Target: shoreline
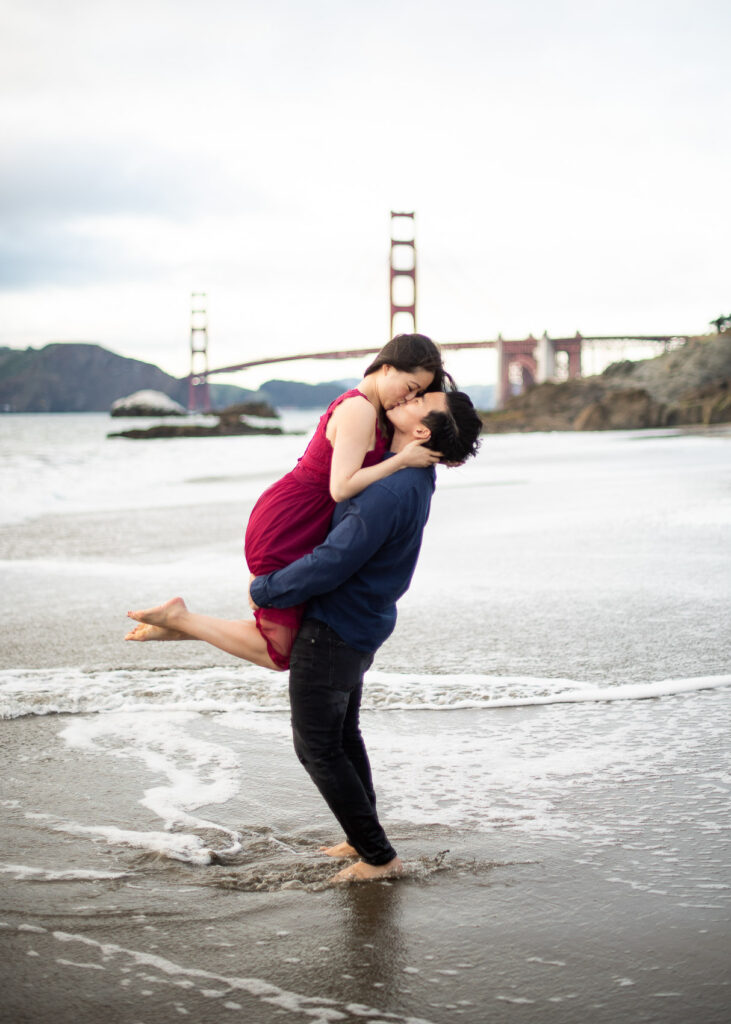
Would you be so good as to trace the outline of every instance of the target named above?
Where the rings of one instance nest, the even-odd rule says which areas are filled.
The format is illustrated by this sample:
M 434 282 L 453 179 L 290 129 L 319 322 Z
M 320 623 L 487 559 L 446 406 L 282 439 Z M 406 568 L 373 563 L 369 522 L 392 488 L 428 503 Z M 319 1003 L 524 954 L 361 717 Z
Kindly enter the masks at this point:
M 167 1024 L 183 1015 L 206 1024 L 225 1017 L 271 1024 L 280 1019 L 353 1022 L 371 1016 L 397 1024 L 416 1020 L 440 1024 L 515 1021 L 614 1024 L 645 1019 L 671 1024 L 723 1024 L 731 1004 L 723 951 L 728 939 L 724 866 L 717 860 L 707 828 L 698 834 L 687 799 L 688 768 L 651 786 L 651 802 L 643 779 L 601 786 L 594 794 L 597 820 L 623 820 L 643 801 L 644 812 L 616 843 L 586 820 L 587 831 L 550 835 L 519 828 L 509 818 L 479 830 L 399 821 L 386 806 L 384 823 L 407 867 L 403 879 L 333 888 L 324 883 L 338 865 L 317 853 L 317 843 L 334 839 L 333 823 L 288 745 L 244 730 L 236 743 L 237 771 L 246 781 L 226 804 L 203 805 L 197 814 L 240 830 L 244 848 L 220 865 L 194 865 L 127 845 L 113 831 L 121 826 L 144 832 L 160 828 L 160 821 L 138 798 L 156 780 L 156 772 L 105 747 L 69 746 L 60 735 L 80 720 L 114 716 L 65 716 L 1 721 L 4 783 L 0 929 L 0 973 L 4 994 L 3 1021 L 96 1024 L 102 1007 L 119 1024 L 144 1020 Z M 523 708 L 493 712 L 514 731 L 549 713 L 547 709 Z M 191 719 L 195 733 L 211 742 L 226 732 L 223 716 L 207 714 Z M 685 696 L 654 703 L 655 715 L 674 710 Z M 194 829 L 206 843 L 229 841 L 211 829 Z M 564 794 L 578 814 L 585 798 Z M 671 827 L 675 842 L 666 847 L 659 834 Z M 86 833 L 73 825 L 81 821 L 94 823 Z M 171 834 L 191 832 L 184 823 Z
M 235 618 L 246 606 L 241 530 L 251 501 L 300 451 L 295 438 L 253 438 L 244 444 L 176 441 L 176 458 L 162 460 L 153 449 L 99 442 L 100 418 L 18 423 L 8 469 L 11 523 L 0 529 L 5 577 L 0 692 L 3 710 L 64 711 L 0 720 L 0 1020 L 9 1024 L 168 1024 L 186 1017 L 197 1024 L 226 1021 L 417 1024 L 587 1024 L 724 1024 L 729 1015 L 727 753 L 731 708 L 728 653 L 728 499 L 726 450 L 716 437 L 661 432 L 498 439 L 464 470 L 441 476 L 413 585 L 400 604 L 398 625 L 367 678 L 362 722 L 384 826 L 408 870 L 399 880 L 335 888 L 325 885 L 335 868 L 316 848 L 343 838 L 293 752 L 284 680 L 198 644 L 124 644 L 125 612 L 180 592 L 200 611 Z

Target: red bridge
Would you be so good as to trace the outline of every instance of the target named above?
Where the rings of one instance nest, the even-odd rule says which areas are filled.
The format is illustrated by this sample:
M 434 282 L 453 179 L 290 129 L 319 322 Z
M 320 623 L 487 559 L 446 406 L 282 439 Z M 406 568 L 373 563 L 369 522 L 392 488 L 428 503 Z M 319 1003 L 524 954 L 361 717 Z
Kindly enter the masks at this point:
M 583 336 L 578 333 L 570 338 L 529 337 L 521 340 L 504 339 L 439 343 L 442 351 L 496 348 L 498 355 L 497 405 L 501 406 L 510 394 L 534 383 L 565 377 L 581 376 L 581 355 L 583 342 L 635 342 L 663 344 L 666 348 L 671 342 L 683 342 L 687 337 L 660 335 Z M 207 360 L 207 316 L 205 308 L 205 293 L 193 293 L 190 346 L 191 356 L 191 371 L 189 377 L 189 409 L 209 409 L 208 378 L 214 374 L 231 373 L 259 366 L 312 359 L 324 360 L 357 358 L 372 355 L 380 350 L 374 347 L 261 358 L 209 370 Z M 390 304 L 390 337 L 396 334 L 416 332 L 416 264 L 415 213 L 391 211 L 390 269 L 389 274 Z
M 626 334 L 619 336 L 583 336 L 578 333 L 571 338 L 551 338 L 545 333 L 539 340 L 532 336 L 519 340 L 504 339 L 500 336 L 495 340 L 452 342 L 438 342 L 442 351 L 496 348 L 498 353 L 498 386 L 497 403 L 500 407 L 513 390 L 555 378 L 557 370 L 557 356 L 564 354 L 565 375 L 571 378 L 581 376 L 582 344 L 586 342 L 612 343 L 617 342 L 655 343 L 666 348 L 672 343 L 681 343 L 688 339 L 686 335 L 652 335 Z M 365 357 L 377 353 L 380 347 L 339 350 L 282 356 L 271 356 L 211 369 L 204 369 L 190 376 L 191 408 L 206 408 L 207 379 L 215 374 L 232 373 L 263 365 L 308 360 L 333 360 Z M 196 401 L 198 390 L 203 401 Z

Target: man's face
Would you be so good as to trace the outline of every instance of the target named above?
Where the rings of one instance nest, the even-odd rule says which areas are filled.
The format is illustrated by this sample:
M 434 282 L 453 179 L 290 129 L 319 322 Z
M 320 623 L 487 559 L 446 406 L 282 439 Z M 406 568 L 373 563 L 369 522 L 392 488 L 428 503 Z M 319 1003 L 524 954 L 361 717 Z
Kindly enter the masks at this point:
M 422 424 L 423 419 L 431 412 L 443 412 L 447 410 L 447 395 L 443 392 L 429 392 L 397 406 L 387 411 L 387 417 L 396 430 L 411 436 Z

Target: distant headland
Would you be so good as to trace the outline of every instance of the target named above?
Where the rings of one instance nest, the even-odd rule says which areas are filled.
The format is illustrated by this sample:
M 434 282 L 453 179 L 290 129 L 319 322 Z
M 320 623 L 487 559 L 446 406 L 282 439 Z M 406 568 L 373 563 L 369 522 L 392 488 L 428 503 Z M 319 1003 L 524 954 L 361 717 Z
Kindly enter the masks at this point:
M 508 400 L 504 409 L 482 412 L 485 432 L 634 429 L 703 424 L 731 423 L 731 326 L 717 334 L 691 338 L 681 347 L 652 359 L 617 362 L 596 376 L 536 385 Z M 119 355 L 93 343 L 53 343 L 39 349 L 14 349 L 0 346 L 0 412 L 14 413 L 109 412 L 114 403 L 136 391 L 155 390 L 183 406 L 187 403 L 188 379 L 172 377 L 153 364 Z M 337 380 L 316 384 L 274 379 L 254 391 L 228 384 L 210 384 L 211 405 L 219 411 L 244 403 L 265 403 L 273 408 L 323 409 L 355 380 Z M 495 388 L 491 385 L 465 386 L 478 409 L 492 410 Z
M 51 343 L 39 349 L 29 348 L 24 350 L 0 347 L 0 412 L 18 413 L 108 412 L 115 402 L 135 392 L 149 390 L 160 392 L 181 405 L 187 404 L 188 379 L 172 377 L 155 365 L 116 354 L 95 343 Z M 271 380 L 255 391 L 228 384 L 210 383 L 211 404 L 220 410 L 236 403 L 265 402 L 276 408 L 323 408 L 354 382 L 337 380 L 314 385 L 293 381 Z
M 138 391 L 150 390 L 160 392 L 185 407 L 188 399 L 188 378 L 174 378 L 153 364 L 119 355 L 96 344 L 66 342 L 49 344 L 39 349 L 29 348 L 23 350 L 0 346 L 0 412 L 15 413 L 109 412 L 114 403 Z M 211 404 L 217 411 L 239 403 L 264 402 L 276 409 L 286 408 L 324 410 L 333 399 L 358 382 L 353 379 L 340 379 L 314 384 L 272 378 L 255 391 L 228 384 L 209 383 Z M 495 387 L 489 384 L 465 387 L 478 409 L 491 409 L 494 403 Z

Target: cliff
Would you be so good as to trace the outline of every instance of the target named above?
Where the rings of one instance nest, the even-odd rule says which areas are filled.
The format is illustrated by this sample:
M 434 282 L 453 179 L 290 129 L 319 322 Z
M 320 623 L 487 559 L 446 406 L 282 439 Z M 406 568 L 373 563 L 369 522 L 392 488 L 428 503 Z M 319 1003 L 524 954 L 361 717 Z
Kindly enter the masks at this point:
M 634 362 L 624 361 L 610 365 L 601 375 L 538 385 L 510 399 L 502 410 L 482 414 L 485 432 L 568 430 L 632 429 L 731 422 L 731 329 L 720 334 L 689 339 L 682 348 L 664 353 L 656 358 Z

